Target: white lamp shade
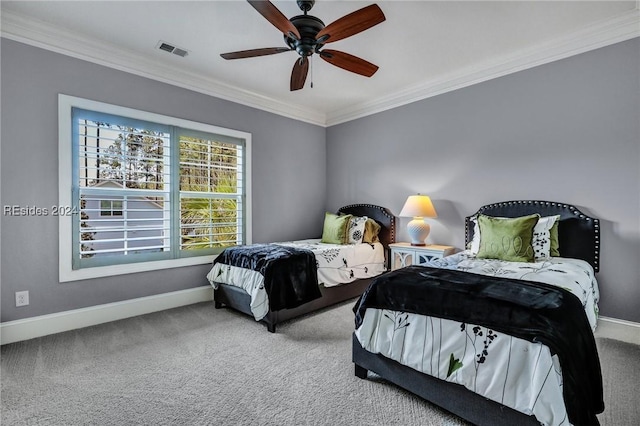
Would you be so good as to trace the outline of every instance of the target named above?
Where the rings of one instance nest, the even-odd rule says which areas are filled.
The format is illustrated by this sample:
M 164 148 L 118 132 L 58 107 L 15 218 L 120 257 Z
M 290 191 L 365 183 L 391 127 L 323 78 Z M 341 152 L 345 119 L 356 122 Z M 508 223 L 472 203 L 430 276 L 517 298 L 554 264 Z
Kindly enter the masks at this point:
M 399 216 L 404 217 L 414 217 L 407 226 L 407 231 L 411 239 L 411 244 L 417 246 L 421 246 L 425 245 L 425 241 L 429 234 L 431 226 L 424 221 L 424 217 L 436 218 L 437 214 L 433 205 L 429 197 L 425 195 L 418 194 L 409 196 L 402 209 Z
M 399 215 L 402 217 L 429 217 L 434 218 L 438 216 L 433 205 L 429 197 L 425 195 L 418 194 L 416 195 L 412 195 L 408 197 Z

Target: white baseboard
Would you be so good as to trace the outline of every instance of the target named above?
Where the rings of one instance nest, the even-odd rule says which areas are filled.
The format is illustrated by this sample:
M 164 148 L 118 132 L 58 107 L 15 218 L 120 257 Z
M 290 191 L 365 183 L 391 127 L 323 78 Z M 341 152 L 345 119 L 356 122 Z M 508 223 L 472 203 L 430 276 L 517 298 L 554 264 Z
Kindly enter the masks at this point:
M 596 337 L 609 338 L 626 342 L 638 345 L 640 345 L 640 323 L 599 316 L 597 328 L 595 333 Z
M 104 323 L 182 306 L 202 302 L 213 301 L 213 289 L 210 285 L 195 288 L 128 300 L 57 313 L 0 323 L 0 344 L 6 344 Z
M 0 323 L 0 344 L 6 344 L 104 323 L 196 303 L 213 301 L 213 289 L 209 285 L 195 288 L 101 305 L 30 318 Z M 640 345 L 640 323 L 605 317 L 600 316 L 598 320 L 598 326 L 595 333 L 596 337 L 609 338 Z

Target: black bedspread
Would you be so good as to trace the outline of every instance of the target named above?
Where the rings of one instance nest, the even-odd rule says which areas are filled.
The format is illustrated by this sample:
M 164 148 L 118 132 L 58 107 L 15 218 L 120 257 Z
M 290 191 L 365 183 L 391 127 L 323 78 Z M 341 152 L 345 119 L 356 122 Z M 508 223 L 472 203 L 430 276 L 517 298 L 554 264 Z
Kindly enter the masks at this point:
M 356 328 L 360 327 L 367 308 L 376 308 L 434 316 L 484 326 L 530 341 L 543 343 L 558 355 L 563 374 L 563 395 L 570 422 L 575 425 L 599 425 L 596 415 L 604 410 L 601 370 L 594 337 L 579 299 L 567 290 L 543 283 L 480 275 L 467 272 L 418 266 L 412 266 L 396 270 L 376 278 L 355 305 Z
M 293 308 L 321 297 L 318 284 L 316 258 L 312 251 L 275 244 L 254 244 L 252 245 L 227 248 L 214 260 L 214 264 L 219 263 L 250 269 L 261 273 L 264 277 L 264 286 L 269 298 L 270 311 Z

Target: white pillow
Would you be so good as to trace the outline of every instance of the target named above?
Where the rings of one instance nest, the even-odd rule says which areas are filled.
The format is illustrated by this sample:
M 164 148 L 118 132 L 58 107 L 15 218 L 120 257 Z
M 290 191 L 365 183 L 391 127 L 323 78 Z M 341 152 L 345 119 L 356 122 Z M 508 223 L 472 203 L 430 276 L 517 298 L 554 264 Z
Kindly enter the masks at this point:
M 536 261 L 550 259 L 550 230 L 554 224 L 560 217 L 560 215 L 541 217 L 536 224 L 533 230 L 532 246 L 534 250 L 534 256 Z M 474 232 L 472 240 L 468 248 L 470 251 L 471 255 L 476 256 L 479 250 L 480 244 L 480 231 L 476 215 L 470 219 L 474 227 Z
M 364 235 L 366 221 L 369 219 L 365 216 L 361 217 L 353 216 L 350 220 L 347 232 L 348 236 L 347 240 L 348 244 L 358 244 L 362 243 Z

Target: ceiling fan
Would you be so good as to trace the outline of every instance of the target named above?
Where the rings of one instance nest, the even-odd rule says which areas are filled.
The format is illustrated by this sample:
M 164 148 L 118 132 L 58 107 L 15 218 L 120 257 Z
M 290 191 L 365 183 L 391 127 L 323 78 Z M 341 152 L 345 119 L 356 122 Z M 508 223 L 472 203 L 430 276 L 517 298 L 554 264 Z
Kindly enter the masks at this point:
M 354 35 L 370 28 L 384 21 L 385 17 L 381 9 L 375 4 L 368 6 L 346 15 L 326 26 L 319 18 L 306 14 L 315 4 L 315 0 L 297 0 L 298 7 L 305 13 L 288 19 L 269 0 L 247 0 L 255 9 L 273 25 L 283 33 L 285 42 L 288 47 L 276 47 L 253 49 L 220 54 L 223 59 L 240 59 L 274 54 L 292 51 L 296 51 L 301 58 L 296 59 L 292 72 L 290 84 L 290 91 L 302 89 L 305 83 L 309 68 L 309 57 L 316 53 L 324 60 L 333 65 L 363 76 L 370 77 L 378 70 L 377 66 L 365 60 L 344 52 L 323 48 L 325 44 L 337 41 Z

